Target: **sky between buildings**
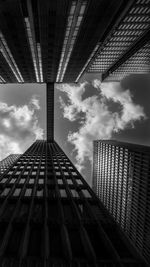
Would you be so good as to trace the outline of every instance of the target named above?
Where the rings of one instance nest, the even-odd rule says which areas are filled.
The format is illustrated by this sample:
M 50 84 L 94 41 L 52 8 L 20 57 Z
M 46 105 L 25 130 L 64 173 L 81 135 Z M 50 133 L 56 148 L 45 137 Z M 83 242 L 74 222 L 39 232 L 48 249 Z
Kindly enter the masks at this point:
M 150 145 L 150 110 L 149 106 L 150 86 L 150 78 L 145 75 L 133 75 L 126 78 L 119 83 L 101 83 L 99 77 L 85 76 L 78 85 L 72 84 L 56 84 L 55 87 L 55 139 L 64 151 L 82 173 L 89 184 L 91 184 L 91 178 L 93 149 L 92 145 L 94 139 L 114 139 L 136 143 Z M 46 135 L 46 89 L 45 85 L 35 84 L 13 84 L 9 85 L 0 85 L 0 159 L 4 158 L 11 153 L 22 153 L 37 139 L 45 139 Z

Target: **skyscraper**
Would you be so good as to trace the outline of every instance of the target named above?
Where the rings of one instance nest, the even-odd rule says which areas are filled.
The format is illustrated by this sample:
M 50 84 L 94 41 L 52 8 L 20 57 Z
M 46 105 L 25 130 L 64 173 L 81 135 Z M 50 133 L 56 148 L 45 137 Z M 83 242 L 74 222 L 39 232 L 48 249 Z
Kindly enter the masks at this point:
M 46 0 L 6 0 L 0 2 L 0 83 L 21 83 L 74 82 L 78 82 L 84 72 L 93 73 L 98 72 L 104 75 L 101 79 L 119 79 L 128 73 L 149 73 L 149 29 L 150 25 L 149 16 L 150 11 L 149 0 L 100 0 L 54 0 L 50 1 Z
M 94 141 L 93 170 L 93 189 L 104 205 L 114 218 L 116 222 L 120 225 L 123 230 L 144 257 L 150 263 L 150 207 L 150 147 L 140 145 L 132 144 L 110 140 L 101 140 L 97 141 Z
M 26 266 L 40 264 L 43 266 L 65 266 L 78 266 L 76 264 L 92 266 L 124 266 L 146 266 L 142 260 L 116 225 L 96 196 L 55 141 L 51 142 L 38 140 L 34 143 L 15 163 L 0 179 L 0 246 L 1 265 L 5 263 L 5 266 Z
M 12 154 L 10 155 L 1 161 L 0 162 L 0 175 L 6 171 L 8 169 L 9 169 L 12 164 L 17 160 L 20 155 L 21 154 Z

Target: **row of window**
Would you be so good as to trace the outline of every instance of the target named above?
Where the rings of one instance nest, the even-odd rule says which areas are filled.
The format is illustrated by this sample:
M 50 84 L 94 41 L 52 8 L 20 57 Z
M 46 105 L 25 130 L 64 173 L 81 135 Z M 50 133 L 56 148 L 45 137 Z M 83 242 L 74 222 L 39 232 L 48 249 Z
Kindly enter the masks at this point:
M 20 178 L 19 182 L 17 178 L 11 178 L 8 182 L 8 179 L 6 178 L 2 178 L 2 181 L 1 179 L 0 184 L 3 184 L 7 182 L 10 184 L 12 184 L 16 183 L 16 180 L 18 184 L 23 184 L 27 181 L 27 183 L 32 184 L 34 184 L 36 180 L 36 179 L 31 178 L 27 180 L 27 179 L 23 178 Z M 62 179 L 56 179 L 57 183 L 61 185 L 64 184 L 64 180 Z M 72 179 L 65 179 L 65 180 L 68 184 L 73 185 L 74 183 Z M 38 180 L 38 184 L 44 184 L 44 179 L 40 178 Z M 79 185 L 83 185 L 83 183 L 80 179 L 76 179 L 77 184 Z M 52 181 L 54 185 L 55 181 L 55 180 L 53 179 Z M 47 182 L 49 185 L 49 180 Z
M 36 171 L 35 170 L 31 171 L 26 171 L 28 170 L 23 171 L 19 170 L 21 171 L 10 171 L 4 176 L 9 178 L 9 175 L 20 176 L 18 175 L 25 176 L 29 176 L 27 175 L 33 176 L 37 176 L 35 175 L 41 176 L 45 176 L 46 174 L 46 172 L 45 171 L 41 171 L 42 169 Z M 57 176 L 62 176 L 60 175 L 69 176 L 77 176 L 78 174 L 74 171 L 70 171 L 69 173 L 67 169 L 58 170 L 60 169 L 47 169 L 47 176 L 53 176 L 55 174 Z M 24 168 L 23 166 L 22 169 Z
M 58 196 L 57 193 L 58 192 L 54 189 L 48 189 L 48 196 L 54 198 Z M 31 197 L 33 192 L 33 189 L 31 188 L 26 188 L 24 192 L 24 196 L 27 197 Z M 70 187 L 70 191 L 72 195 L 72 197 L 76 198 L 80 198 L 80 194 L 75 189 L 71 188 Z M 68 195 L 66 190 L 63 188 L 59 188 L 60 197 L 67 198 Z M 11 188 L 6 187 L 1 193 L 0 196 L 5 197 L 10 193 L 11 189 Z M 12 196 L 18 197 L 21 194 L 22 188 L 15 188 L 13 192 Z M 90 198 L 92 197 L 90 193 L 87 189 L 83 189 L 79 191 L 82 192 L 85 198 Z M 44 191 L 44 189 L 42 188 L 37 188 L 36 192 L 36 196 L 39 197 L 43 197 Z

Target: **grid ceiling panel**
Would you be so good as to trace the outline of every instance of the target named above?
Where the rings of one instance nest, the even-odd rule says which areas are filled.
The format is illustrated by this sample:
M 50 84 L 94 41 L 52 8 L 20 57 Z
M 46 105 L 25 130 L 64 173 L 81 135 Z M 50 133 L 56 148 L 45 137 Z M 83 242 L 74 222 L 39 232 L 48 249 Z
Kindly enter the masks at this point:
M 136 41 L 149 29 L 150 25 L 150 1 L 148 0 L 139 0 L 135 2 L 136 3 L 132 7 L 129 12 L 124 18 L 122 22 L 119 25 L 106 40 L 100 48 L 98 53 L 93 62 L 89 65 L 88 72 L 100 72 L 104 73 L 127 52 Z
M 108 76 L 105 80 L 105 81 L 116 80 L 120 80 L 125 76 L 131 74 L 144 74 L 150 72 L 150 42 L 138 51 L 124 63 L 117 69 Z

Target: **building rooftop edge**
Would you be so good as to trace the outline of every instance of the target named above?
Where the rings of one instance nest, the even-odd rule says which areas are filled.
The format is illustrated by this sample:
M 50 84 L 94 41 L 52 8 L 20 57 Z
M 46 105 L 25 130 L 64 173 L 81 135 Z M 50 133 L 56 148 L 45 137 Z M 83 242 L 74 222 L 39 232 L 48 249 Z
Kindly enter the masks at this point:
M 140 144 L 127 142 L 123 141 L 119 141 L 114 139 L 98 139 L 100 140 L 95 140 L 92 142 L 98 142 L 105 143 L 121 147 L 125 147 L 131 149 L 137 150 L 141 149 L 140 150 L 142 149 L 143 152 L 149 152 L 150 154 L 150 146 L 148 146 Z

